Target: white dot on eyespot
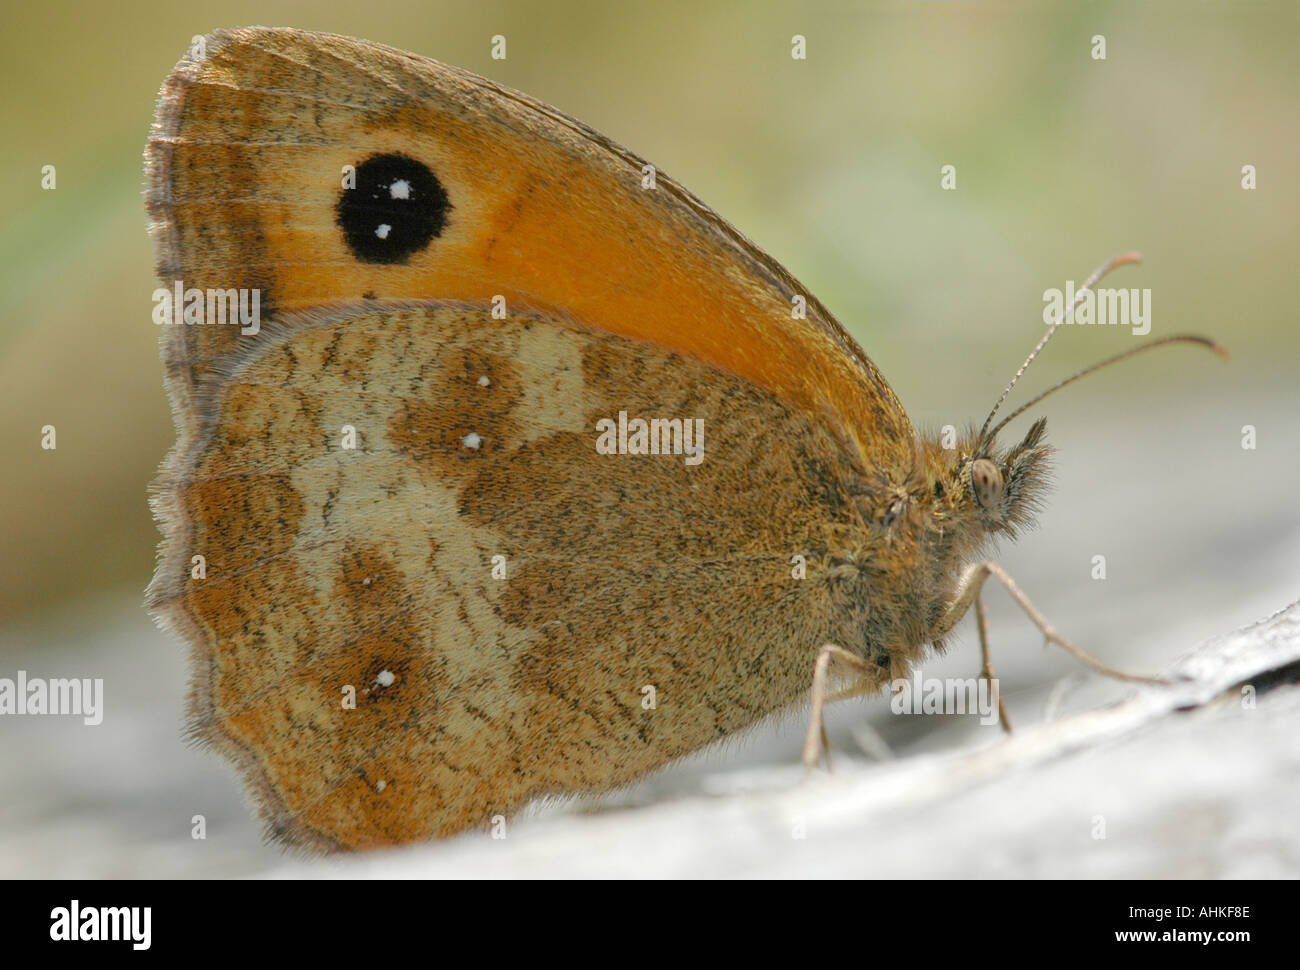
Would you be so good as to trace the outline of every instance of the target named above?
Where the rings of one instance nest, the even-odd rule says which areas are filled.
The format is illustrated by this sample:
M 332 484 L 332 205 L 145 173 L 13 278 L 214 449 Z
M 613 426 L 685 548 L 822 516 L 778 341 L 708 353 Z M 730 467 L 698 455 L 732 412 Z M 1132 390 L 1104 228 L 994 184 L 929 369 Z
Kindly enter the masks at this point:
M 408 181 L 403 179 L 393 181 L 389 188 L 390 199 L 399 200 L 410 199 L 410 185 Z
M 376 682 L 383 687 L 388 687 L 392 686 L 396 679 L 392 671 L 388 670 L 383 670 L 376 676 Z
M 363 581 L 363 585 L 367 586 L 371 585 L 372 577 L 366 577 Z
M 380 239 L 386 239 L 391 231 L 391 225 L 387 224 L 380 224 L 375 230 L 375 235 Z
M 387 786 L 387 782 L 383 780 L 376 781 L 376 791 L 382 792 Z
M 490 379 L 486 376 L 480 376 L 477 382 L 479 385 L 485 387 L 490 385 Z
M 484 440 L 477 432 L 472 432 L 461 439 L 463 445 L 468 448 L 476 450 L 480 448 Z

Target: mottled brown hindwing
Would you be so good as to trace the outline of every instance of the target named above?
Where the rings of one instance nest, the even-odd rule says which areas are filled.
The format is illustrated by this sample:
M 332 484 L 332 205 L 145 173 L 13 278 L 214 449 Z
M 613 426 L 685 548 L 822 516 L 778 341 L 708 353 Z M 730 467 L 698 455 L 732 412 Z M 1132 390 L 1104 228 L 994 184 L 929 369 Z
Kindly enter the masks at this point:
M 536 314 L 493 319 L 487 307 L 431 304 L 315 315 L 266 332 L 211 387 L 201 418 L 164 469 L 154 496 L 168 534 L 150 605 L 197 649 L 192 711 L 196 733 L 232 756 L 257 794 L 270 828 L 290 841 L 325 848 L 377 846 L 454 833 L 516 809 L 538 794 L 608 790 L 804 697 L 816 648 L 838 630 L 819 553 L 844 509 L 838 475 L 849 464 L 838 443 L 777 398 L 749 383 L 675 354 Z M 692 468 L 682 455 L 603 455 L 596 452 L 596 421 L 631 415 L 704 420 L 704 459 Z M 791 557 L 811 555 L 808 579 L 792 579 Z M 191 578 L 195 555 L 206 557 L 206 579 Z M 356 429 L 356 449 L 342 449 L 344 425 Z M 357 692 L 354 711 L 342 705 L 348 684 Z M 505 579 L 492 578 L 496 556 L 504 557 Z M 646 686 L 654 687 L 655 708 L 643 708 Z

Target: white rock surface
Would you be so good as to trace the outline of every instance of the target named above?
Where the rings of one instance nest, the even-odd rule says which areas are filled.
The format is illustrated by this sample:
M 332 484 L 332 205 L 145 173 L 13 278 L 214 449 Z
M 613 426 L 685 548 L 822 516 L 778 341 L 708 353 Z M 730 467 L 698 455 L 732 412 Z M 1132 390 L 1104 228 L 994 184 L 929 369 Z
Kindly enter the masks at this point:
M 798 762 L 802 715 L 695 759 L 601 803 L 547 805 L 510 822 L 504 840 L 476 833 L 427 847 L 347 858 L 303 859 L 263 843 L 231 773 L 213 756 L 180 742 L 183 654 L 133 609 L 98 625 L 94 637 L 69 627 L 63 648 L 43 654 L 60 633 L 48 629 L 3 654 L 14 664 L 50 676 L 107 676 L 105 723 L 90 729 L 74 718 L 5 717 L 0 748 L 0 876 L 126 877 L 143 876 L 507 876 L 1230 877 L 1300 877 L 1300 621 L 1300 604 L 1258 624 L 1205 645 L 1173 665 L 1174 685 L 1133 691 L 1107 682 L 1111 701 L 1092 702 L 1099 688 L 1091 679 L 1070 696 L 1041 690 L 1008 696 L 1017 732 L 1009 738 L 969 717 L 893 716 L 885 705 L 845 705 L 831 721 L 836 771 L 805 780 Z M 898 757 L 877 762 L 854 750 L 853 734 L 866 713 Z M 195 814 L 206 817 L 207 840 L 189 837 Z M 1249 704 L 1236 685 L 1252 680 L 1260 687 Z M 1041 717 L 1042 706 L 1072 713 Z

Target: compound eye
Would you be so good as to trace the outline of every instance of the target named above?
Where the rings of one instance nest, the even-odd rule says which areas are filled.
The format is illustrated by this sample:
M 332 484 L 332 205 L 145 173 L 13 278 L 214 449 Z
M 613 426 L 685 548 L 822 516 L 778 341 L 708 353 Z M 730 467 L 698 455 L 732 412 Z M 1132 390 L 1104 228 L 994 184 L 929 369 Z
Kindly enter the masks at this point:
M 982 509 L 991 512 L 995 511 L 1000 503 L 1003 492 L 1003 477 L 997 466 L 990 460 L 982 458 L 973 462 L 971 470 L 971 484 L 977 502 Z

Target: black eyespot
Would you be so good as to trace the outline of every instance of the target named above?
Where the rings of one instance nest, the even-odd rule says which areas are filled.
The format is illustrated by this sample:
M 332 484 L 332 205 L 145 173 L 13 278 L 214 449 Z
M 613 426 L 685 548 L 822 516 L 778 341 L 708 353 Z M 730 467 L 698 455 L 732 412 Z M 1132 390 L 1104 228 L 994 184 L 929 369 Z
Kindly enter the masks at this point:
M 336 207 L 336 221 L 342 230 L 349 249 L 362 262 L 376 264 L 402 264 L 442 233 L 452 206 L 442 185 L 430 169 L 421 162 L 400 154 L 374 155 L 355 168 L 355 187 L 343 189 Z

